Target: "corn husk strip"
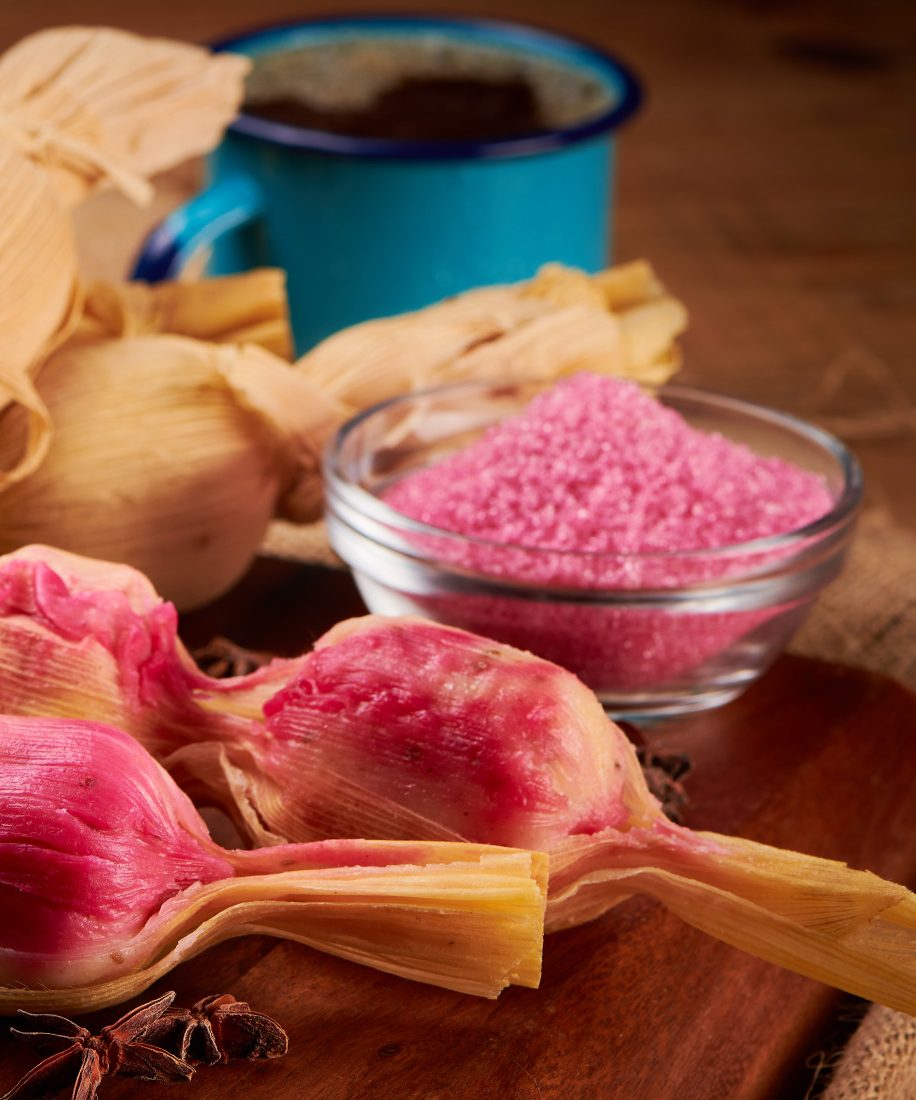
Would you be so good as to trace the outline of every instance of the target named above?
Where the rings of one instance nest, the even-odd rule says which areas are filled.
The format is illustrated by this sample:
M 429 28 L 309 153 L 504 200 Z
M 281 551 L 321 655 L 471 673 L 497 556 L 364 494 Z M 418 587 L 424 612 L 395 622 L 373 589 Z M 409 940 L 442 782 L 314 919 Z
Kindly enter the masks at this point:
M 469 847 L 465 861 L 446 858 L 438 865 L 431 845 L 426 864 L 279 873 L 215 883 L 196 892 L 178 916 L 160 923 L 128 948 L 132 954 L 141 950 L 149 960 L 131 974 L 87 986 L 67 989 L 0 987 L 0 1013 L 23 1007 L 31 1011 L 90 1012 L 137 996 L 179 964 L 228 939 L 251 934 L 278 936 L 402 977 L 493 999 L 510 983 L 533 987 L 539 984 L 543 904 L 544 860 L 529 853 L 482 849 L 477 860 Z M 415 856 L 417 844 L 405 845 Z
M 237 54 L 212 55 L 200 47 L 159 39 L 147 39 L 112 28 L 71 27 L 49 29 L 23 39 L 0 58 L 0 130 L 49 172 L 60 195 L 71 206 L 101 185 L 114 184 L 136 201 L 147 202 L 152 192 L 146 177 L 210 149 L 237 112 L 250 62 Z
M 65 346 L 40 369 L 36 388 L 52 419 L 46 459 L 32 476 L 0 493 L 0 550 L 7 552 L 31 542 L 52 543 L 88 556 L 129 562 L 144 571 L 180 607 L 197 606 L 229 588 L 247 568 L 275 511 L 303 495 L 320 494 L 318 438 L 337 415 L 307 381 L 282 361 L 256 346 L 216 345 L 165 335 Z M 21 409 L 11 408 L 0 421 L 0 468 L 7 468 L 21 456 L 23 428 Z
M 673 854 L 648 842 L 643 850 L 622 846 L 620 838 L 573 838 L 551 853 L 550 896 L 546 926 L 548 932 L 590 920 L 616 901 L 633 894 L 648 894 L 696 928 L 748 953 L 867 999 L 916 1015 L 916 897 L 903 887 L 837 862 L 712 833 L 693 834 L 693 849 Z
M 217 343 L 256 344 L 283 358 L 290 358 L 292 347 L 285 288 L 285 273 L 276 269 L 260 269 L 240 275 L 189 282 L 165 282 L 152 285 L 140 282 L 119 283 L 96 281 L 89 284 L 76 335 L 79 339 L 129 338 L 160 333 L 180 335 Z
M 71 329 L 80 298 L 76 246 L 68 215 L 43 171 L 30 162 L 12 145 L 0 137 L 0 382 L 7 381 L 11 372 L 22 373 L 47 346 Z M 0 393 L 0 413 L 11 399 L 8 394 Z
M 673 342 L 687 322 L 684 307 L 664 291 L 647 264 L 641 260 L 596 276 L 550 264 L 530 282 L 473 290 L 417 312 L 360 324 L 331 336 L 299 360 L 297 367 L 327 393 L 355 410 L 413 389 L 480 378 L 507 381 L 557 378 L 581 369 L 604 372 L 655 385 L 664 382 L 677 367 L 678 359 Z
M 100 185 L 111 182 L 139 201 L 146 201 L 152 192 L 145 176 L 211 148 L 238 108 L 248 61 L 234 54 L 215 57 L 196 46 L 142 38 L 117 30 L 73 27 L 42 31 L 21 41 L 0 58 L 0 416 L 17 403 L 29 421 L 26 432 L 0 423 L 8 438 L 0 471 L 0 490 L 28 476 L 42 463 L 50 444 L 48 411 L 32 383 L 41 363 L 76 327 L 83 305 L 73 230 L 66 209 Z M 247 334 L 277 345 L 283 337 L 268 316 Z

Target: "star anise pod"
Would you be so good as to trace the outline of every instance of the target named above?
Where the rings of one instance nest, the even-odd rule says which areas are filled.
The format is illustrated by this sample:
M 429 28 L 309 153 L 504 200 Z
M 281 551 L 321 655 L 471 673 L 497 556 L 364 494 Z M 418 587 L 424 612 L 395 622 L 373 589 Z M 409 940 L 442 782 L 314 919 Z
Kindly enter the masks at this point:
M 250 1060 L 279 1057 L 286 1053 L 289 1039 L 282 1027 L 269 1016 L 253 1011 L 247 1003 L 238 1001 L 230 994 L 208 996 L 195 1003 L 191 1009 L 171 1008 L 151 1024 L 146 1034 L 147 1040 L 169 1047 L 184 1061 L 201 1064 L 213 1064 L 241 1058 Z
M 0 1100 L 38 1100 L 71 1088 L 71 1100 L 94 1100 L 103 1077 L 118 1074 L 152 1082 L 168 1082 L 190 1078 L 194 1072 L 193 1066 L 169 1052 L 146 1041 L 146 1030 L 170 1009 L 176 993 L 170 992 L 130 1011 L 95 1035 L 73 1021 L 55 1014 L 33 1014 L 20 1009 L 16 1015 L 23 1018 L 23 1028 L 10 1028 L 12 1035 L 44 1050 L 59 1048 L 26 1074 Z

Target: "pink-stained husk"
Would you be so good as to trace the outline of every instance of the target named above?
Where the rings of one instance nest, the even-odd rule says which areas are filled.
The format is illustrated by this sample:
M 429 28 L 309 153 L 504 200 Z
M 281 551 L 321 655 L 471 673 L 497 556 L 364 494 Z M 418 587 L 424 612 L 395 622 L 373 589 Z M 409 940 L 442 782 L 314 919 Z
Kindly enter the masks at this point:
M 457 629 L 421 620 L 366 616 L 336 625 L 304 656 L 231 681 L 215 682 L 195 671 L 156 595 L 126 574 L 109 574 L 109 587 L 124 590 L 108 604 L 92 594 L 107 585 L 79 559 L 37 548 L 0 564 L 0 699 L 28 706 L 11 649 L 37 634 L 47 659 L 66 665 L 72 641 L 64 629 L 71 604 L 101 609 L 85 651 L 105 666 L 107 678 L 93 706 L 124 706 L 125 728 L 153 748 L 191 794 L 222 803 L 240 823 L 253 822 L 266 838 L 305 841 L 348 836 L 499 844 L 550 852 L 547 931 L 593 919 L 635 892 L 653 895 L 690 923 L 728 942 L 826 982 L 907 1011 L 916 1011 L 916 901 L 905 888 L 837 863 L 717 834 L 693 832 L 668 820 L 646 786 L 632 747 L 589 690 L 574 675 L 538 657 Z M 122 673 L 120 640 L 145 638 Z M 72 704 L 61 690 L 43 706 Z M 111 630 L 115 604 L 123 626 Z
M 477 845 L 339 839 L 250 850 L 226 850 L 215 844 L 190 800 L 134 738 L 114 728 L 85 720 L 1 717 L 0 734 L 0 1009 L 24 1005 L 88 1010 L 135 994 L 180 962 L 215 942 L 254 931 L 293 939 L 397 974 L 492 997 L 511 981 L 537 985 L 543 923 L 545 860 L 531 853 Z

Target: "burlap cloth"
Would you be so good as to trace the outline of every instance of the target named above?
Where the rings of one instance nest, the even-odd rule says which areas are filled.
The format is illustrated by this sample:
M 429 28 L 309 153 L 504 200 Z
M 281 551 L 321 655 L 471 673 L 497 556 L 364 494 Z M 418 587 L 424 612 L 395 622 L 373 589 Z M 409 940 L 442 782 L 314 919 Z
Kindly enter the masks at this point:
M 844 575 L 823 593 L 815 610 L 792 644 L 793 652 L 876 670 L 916 689 L 916 536 L 896 527 L 881 508 L 865 508 Z M 910 1100 L 916 1100 L 916 1019 L 874 1005 L 842 1052 L 825 1051 L 819 1054 L 806 1100 Z M 199 166 L 190 164 L 161 177 L 153 205 L 141 213 L 117 195 L 99 195 L 77 212 L 77 229 L 86 270 L 103 277 L 121 277 L 142 233 L 195 189 L 200 178 Z M 916 413 L 895 386 L 890 375 L 878 379 L 887 395 L 863 415 L 851 374 L 842 363 L 838 371 L 827 371 L 813 408 L 798 411 L 810 415 L 849 440 L 891 437 L 916 430 Z M 303 561 L 341 565 L 327 544 L 322 523 L 304 527 L 275 522 L 262 548 L 264 553 Z M 850 418 L 835 413 L 851 406 L 859 413 Z
M 823 593 L 815 610 L 794 641 L 792 650 L 799 653 L 867 668 L 889 675 L 916 690 L 916 537 L 893 527 L 882 514 L 865 512 L 844 575 Z M 916 1019 L 880 1006 L 873 1006 L 839 1056 L 829 1052 L 817 1068 L 817 1076 L 830 1081 L 820 1100 L 916 1100 Z
M 826 1063 L 827 1072 L 831 1073 L 829 1086 L 821 1095 L 821 1100 L 914 1100 L 916 1096 L 916 1020 L 881 1006 L 873 1006 L 834 1064 Z

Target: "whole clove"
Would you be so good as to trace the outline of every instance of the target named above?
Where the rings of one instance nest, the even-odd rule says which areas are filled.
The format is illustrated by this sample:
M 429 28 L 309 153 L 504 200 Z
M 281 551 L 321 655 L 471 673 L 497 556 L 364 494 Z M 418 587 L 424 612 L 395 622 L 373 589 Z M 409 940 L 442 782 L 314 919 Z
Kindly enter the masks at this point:
M 9 1029 L 13 1036 L 36 1047 L 55 1051 L 22 1077 L 0 1100 L 15 1100 L 51 1096 L 72 1086 L 71 1100 L 94 1100 L 103 1079 L 109 1076 L 122 1075 L 153 1083 L 162 1083 L 191 1079 L 195 1068 L 187 1061 L 152 1042 L 147 1034 L 170 1010 L 176 993 L 169 992 L 131 1010 L 95 1035 L 74 1021 L 55 1014 L 35 1014 L 19 1009 L 17 1014 L 22 1026 Z

